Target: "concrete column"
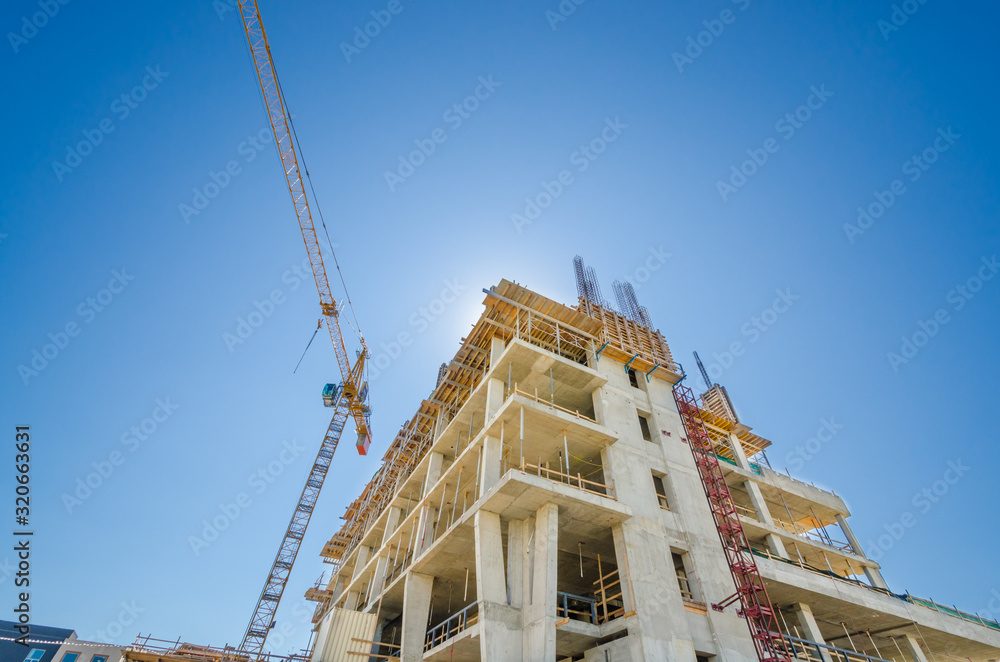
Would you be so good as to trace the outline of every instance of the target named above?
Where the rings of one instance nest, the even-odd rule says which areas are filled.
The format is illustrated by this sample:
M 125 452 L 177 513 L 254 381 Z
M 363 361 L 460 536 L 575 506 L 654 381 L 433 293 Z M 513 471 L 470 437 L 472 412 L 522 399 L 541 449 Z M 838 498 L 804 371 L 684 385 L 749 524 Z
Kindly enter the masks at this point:
M 748 471 L 752 471 L 749 461 L 737 436 L 733 434 L 729 434 L 729 445 L 735 460 L 738 467 Z
M 372 586 L 374 592 L 380 593 L 382 589 L 384 580 L 386 575 L 393 550 L 390 550 L 387 546 L 392 534 L 398 525 L 402 513 L 402 509 L 397 507 L 391 507 L 388 512 L 385 529 L 383 535 L 380 550 L 380 556 L 377 562 L 375 572 L 375 577 Z
M 489 422 L 497 412 L 503 404 L 504 398 L 505 382 L 498 378 L 493 378 L 488 381 L 487 388 L 486 415 L 486 421 Z
M 359 546 L 356 557 L 356 561 L 352 573 L 351 583 L 357 580 L 368 561 L 372 550 L 370 547 L 363 546 Z M 348 592 L 345 602 L 345 609 L 356 610 L 359 603 L 361 592 L 361 587 Z
M 491 368 L 496 365 L 505 348 L 505 344 L 502 338 L 495 335 L 491 340 L 490 357 Z
M 524 628 L 523 633 L 523 659 L 527 662 L 550 662 L 556 658 L 556 632 L 557 580 L 558 564 L 557 560 L 558 532 L 558 505 L 549 502 L 537 510 L 533 540 L 534 548 L 530 598 L 530 604 L 523 609 Z
M 523 570 L 525 553 L 526 533 L 526 520 L 510 520 L 508 524 L 507 577 L 507 603 L 513 607 L 518 608 L 523 607 Z
M 612 526 L 613 543 L 615 548 L 616 559 L 618 563 L 618 569 L 623 605 L 625 613 L 636 611 L 636 599 L 632 592 L 632 584 L 631 579 L 628 575 L 629 569 L 624 561 L 627 557 L 627 552 L 625 540 L 625 534 L 623 525 L 619 523 Z M 603 573 L 607 574 L 608 570 L 603 568 Z
M 753 481 L 745 481 L 743 484 L 749 495 L 753 507 L 760 522 L 770 526 L 774 525 L 772 516 L 761 492 L 758 485 Z M 773 534 L 767 534 L 765 538 L 766 542 L 771 553 L 786 559 L 790 558 L 781 539 L 777 536 Z
M 612 527 L 616 558 L 623 594 L 626 612 L 636 612 L 628 620 L 628 647 L 632 660 L 662 659 L 667 660 L 695 660 L 695 647 L 689 619 L 684 607 L 671 556 L 670 542 L 665 536 L 661 528 L 649 521 L 635 517 Z M 706 554 L 697 570 L 698 576 L 711 575 L 713 569 Z M 746 625 L 734 617 L 740 636 L 745 636 Z M 715 628 L 730 628 L 714 617 L 712 621 Z M 728 572 L 727 566 L 719 564 L 717 572 Z M 710 590 L 715 587 L 710 583 L 702 582 L 703 588 Z M 731 591 L 731 580 L 726 576 L 726 590 Z M 721 590 L 709 595 L 725 595 Z M 735 642 L 736 637 L 726 638 Z
M 422 512 L 417 533 L 418 537 L 413 556 L 415 558 L 424 552 L 434 541 L 434 528 L 438 515 L 438 508 L 429 504 L 424 507 Z
M 852 529 L 845 518 L 841 514 L 836 514 L 836 520 L 848 541 L 857 555 L 867 558 L 865 555 L 861 545 L 854 534 Z M 867 566 L 863 566 L 863 571 L 870 584 L 875 587 L 889 590 L 887 584 L 878 569 Z
M 792 605 L 797 617 L 798 622 L 803 632 L 803 638 L 822 645 L 826 645 L 825 641 L 809 605 L 802 603 L 797 603 Z M 830 653 L 825 649 L 820 649 L 820 654 L 825 662 L 833 662 Z
M 402 508 L 398 507 L 391 507 L 388 512 L 385 529 L 383 535 L 381 546 L 385 546 L 399 524 L 402 513 Z
M 505 385 L 504 376 L 498 375 L 488 381 L 487 388 L 486 419 L 487 423 L 492 418 L 502 405 L 504 400 L 504 393 Z M 502 338 L 494 337 L 491 343 L 490 363 L 491 367 L 496 365 L 504 349 L 504 344 Z
M 520 660 L 522 651 L 520 611 L 507 605 L 507 598 L 500 518 L 497 514 L 479 510 L 475 515 L 476 577 L 477 598 L 479 609 L 481 660 Z
M 427 627 L 434 577 L 429 575 L 413 572 L 406 574 L 404 589 L 401 642 L 401 661 L 406 662 L 417 662 L 423 660 L 423 648 L 428 628 Z
M 477 595 L 478 600 L 506 604 L 507 600 L 500 518 L 498 514 L 479 510 L 474 515 L 476 577 Z
M 434 438 L 435 442 L 442 433 L 447 426 L 447 423 L 445 415 L 445 407 L 440 407 L 436 416 L 434 430 Z
M 444 457 L 442 453 L 434 452 L 429 454 L 430 458 L 428 464 L 428 472 L 424 479 L 422 491 L 422 497 L 427 495 L 431 489 L 437 482 L 441 475 L 443 461 Z
M 902 647 L 905 652 L 909 654 L 914 662 L 927 662 L 927 659 L 918 641 L 914 636 L 908 634 L 903 637 L 896 640 L 898 643 L 902 643 Z
M 479 492 L 478 496 L 482 496 L 499 481 L 501 474 L 502 447 L 500 439 L 492 436 L 485 436 L 483 442 L 482 463 L 480 469 L 480 479 Z
M 417 558 L 432 542 L 433 524 L 437 516 L 437 507 L 429 501 L 422 507 L 419 518 L 416 541 L 414 545 L 413 558 Z M 443 453 L 429 453 L 428 472 L 424 480 L 421 497 L 426 497 L 439 479 L 442 471 L 443 459 Z
M 768 525 L 773 525 L 773 520 L 765 500 L 759 488 L 754 481 L 744 481 L 743 486 L 747 491 L 753 507 L 759 521 Z
M 527 607 L 531 600 L 532 580 L 534 573 L 535 539 L 535 529 L 536 521 L 534 516 L 530 516 L 524 520 L 523 526 L 524 546 L 524 553 L 522 559 L 521 585 L 522 607 Z

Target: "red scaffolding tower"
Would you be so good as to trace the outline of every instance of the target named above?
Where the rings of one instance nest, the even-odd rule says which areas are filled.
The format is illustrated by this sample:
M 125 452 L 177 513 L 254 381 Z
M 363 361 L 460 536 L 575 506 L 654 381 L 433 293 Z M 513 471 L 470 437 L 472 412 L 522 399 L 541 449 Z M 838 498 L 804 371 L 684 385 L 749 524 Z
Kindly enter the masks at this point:
M 719 611 L 739 600 L 741 607 L 739 612 L 747 622 L 760 662 L 788 662 L 790 657 L 778 624 L 776 616 L 737 513 L 735 505 L 692 390 L 679 382 L 674 387 L 673 392 L 701 480 L 729 566 L 737 592 L 712 607 Z

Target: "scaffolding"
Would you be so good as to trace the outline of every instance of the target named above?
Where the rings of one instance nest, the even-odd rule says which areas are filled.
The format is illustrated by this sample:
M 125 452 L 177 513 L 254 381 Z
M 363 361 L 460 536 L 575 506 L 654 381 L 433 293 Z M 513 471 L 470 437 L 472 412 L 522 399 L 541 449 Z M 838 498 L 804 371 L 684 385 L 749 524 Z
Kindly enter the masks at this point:
M 660 333 L 605 306 L 593 270 L 584 266 L 581 261 L 576 266 L 581 270 L 584 296 L 576 308 L 553 301 L 506 279 L 485 291 L 484 312 L 461 344 L 454 358 L 439 369 L 434 390 L 421 404 L 415 415 L 400 429 L 385 455 L 381 466 L 356 500 L 346 510 L 343 525 L 324 546 L 320 556 L 335 567 L 334 575 L 380 517 L 398 497 L 402 485 L 417 467 L 438 435 L 459 412 L 490 372 L 492 339 L 499 338 L 508 344 L 518 341 L 542 348 L 567 360 L 586 365 L 592 360 L 609 357 L 643 371 L 648 378 L 656 377 L 674 384 L 680 377 L 667 345 Z M 318 619 L 331 602 L 331 591 L 310 591 L 308 598 L 319 602 L 314 620 Z M 575 475 L 574 484 L 587 484 Z
M 702 417 L 702 413 L 690 388 L 678 382 L 674 388 L 674 395 L 702 483 L 729 566 L 736 589 L 734 594 L 719 604 L 711 605 L 720 612 L 728 605 L 737 602 L 741 605 L 740 613 L 745 618 L 760 662 L 787 662 L 791 657 L 778 625 L 777 617 L 756 564 L 750 544 L 743 530 L 738 513 Z

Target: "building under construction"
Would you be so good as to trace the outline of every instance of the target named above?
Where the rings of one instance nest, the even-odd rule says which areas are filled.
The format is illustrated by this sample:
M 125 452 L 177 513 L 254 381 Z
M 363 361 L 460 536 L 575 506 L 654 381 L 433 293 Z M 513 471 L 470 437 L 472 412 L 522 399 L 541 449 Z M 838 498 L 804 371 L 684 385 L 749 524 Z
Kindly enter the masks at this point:
M 369 660 L 607 661 L 614 660 L 769 660 L 934 662 L 1000 660 L 1000 624 L 891 590 L 852 532 L 842 497 L 769 469 L 764 453 L 771 443 L 739 420 L 725 390 L 715 384 L 695 399 L 682 370 L 627 283 L 615 283 L 615 306 L 602 298 L 595 274 L 576 258 L 578 303 L 566 306 L 505 279 L 485 292 L 484 311 L 452 359 L 440 367 L 436 386 L 390 445 L 380 470 L 346 511 L 343 524 L 321 551 L 334 570 L 331 579 L 306 593 L 317 602 L 312 661 Z

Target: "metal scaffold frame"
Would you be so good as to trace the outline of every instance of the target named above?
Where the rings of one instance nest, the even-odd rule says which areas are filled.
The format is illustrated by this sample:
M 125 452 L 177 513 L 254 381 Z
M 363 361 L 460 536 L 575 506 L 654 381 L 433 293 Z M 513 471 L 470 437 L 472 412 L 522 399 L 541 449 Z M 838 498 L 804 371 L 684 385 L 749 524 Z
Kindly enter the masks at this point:
M 346 399 L 340 399 L 331 422 L 305 484 L 299 500 L 276 556 L 239 650 L 255 659 L 260 657 L 289 576 L 333 458 L 337 445 L 350 414 Z
M 694 395 L 691 389 L 679 382 L 674 386 L 673 393 L 688 439 L 690 446 L 736 588 L 736 592 L 718 604 L 711 605 L 720 612 L 728 605 L 737 601 L 741 604 L 740 614 L 745 618 L 760 662 L 788 662 L 790 657 L 778 623 L 777 617 L 756 564 L 753 553 L 740 521 L 736 507 Z

